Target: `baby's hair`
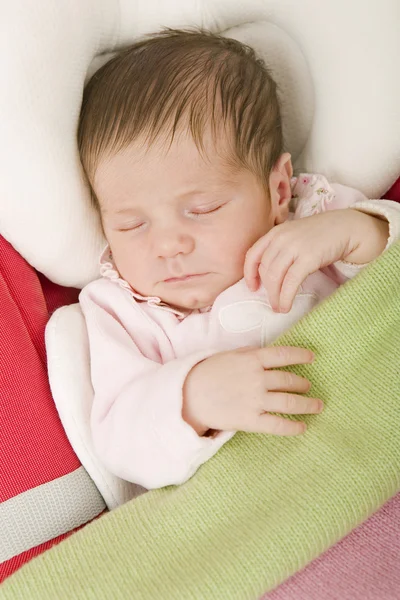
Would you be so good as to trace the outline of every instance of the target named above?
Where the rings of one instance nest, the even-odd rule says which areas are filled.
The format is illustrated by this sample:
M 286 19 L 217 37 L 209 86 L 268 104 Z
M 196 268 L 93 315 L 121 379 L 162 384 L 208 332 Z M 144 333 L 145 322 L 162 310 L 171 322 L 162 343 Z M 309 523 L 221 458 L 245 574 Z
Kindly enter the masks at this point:
M 145 38 L 122 50 L 94 74 L 85 89 L 78 129 L 78 144 L 83 168 L 92 187 L 97 167 L 101 159 L 121 151 L 136 141 L 150 145 L 159 139 L 172 143 L 174 136 L 185 128 L 190 132 L 200 152 L 204 151 L 203 141 L 206 130 L 211 131 L 216 148 L 221 137 L 228 141 L 229 155 L 224 157 L 231 166 L 250 169 L 268 189 L 269 173 L 283 150 L 282 126 L 276 85 L 263 61 L 257 57 L 252 48 L 238 41 L 202 30 L 179 30 L 167 29 L 159 33 Z M 93 200 L 98 203 L 92 188 Z

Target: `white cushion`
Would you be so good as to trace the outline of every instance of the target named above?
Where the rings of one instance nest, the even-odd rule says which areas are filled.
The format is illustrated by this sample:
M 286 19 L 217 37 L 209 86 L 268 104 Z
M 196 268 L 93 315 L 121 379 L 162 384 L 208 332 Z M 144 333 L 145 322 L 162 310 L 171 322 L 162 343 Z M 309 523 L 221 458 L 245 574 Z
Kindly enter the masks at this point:
M 55 403 L 63 426 L 70 442 L 81 463 L 91 477 L 102 496 L 107 506 L 110 510 L 139 495 L 145 491 L 140 486 L 124 481 L 108 472 L 97 458 L 92 439 L 90 425 L 90 417 L 93 400 L 93 391 L 90 374 L 89 344 L 83 315 L 78 304 L 58 309 L 51 318 L 46 329 L 46 343 L 47 351 L 50 355 L 48 363 L 49 379 Z
M 90 205 L 88 192 L 82 178 L 75 137 L 83 86 L 94 59 L 163 26 L 178 27 L 201 25 L 215 31 L 224 31 L 254 44 L 272 66 L 283 91 L 286 139 L 296 156 L 305 144 L 303 154 L 295 158 L 300 169 L 325 173 L 330 178 L 359 188 L 371 197 L 379 197 L 398 176 L 400 169 L 400 79 L 397 74 L 400 54 L 400 3 L 395 0 L 339 0 L 201 0 L 42 0 L 15 0 L 1 4 L 0 67 L 3 92 L 0 96 L 0 231 L 30 263 L 54 281 L 67 285 L 81 286 L 97 276 L 97 261 L 103 242 L 97 214 Z M 312 87 L 301 52 L 306 57 L 315 93 L 315 112 L 312 101 Z M 280 27 L 287 35 L 269 27 L 262 29 L 265 20 Z

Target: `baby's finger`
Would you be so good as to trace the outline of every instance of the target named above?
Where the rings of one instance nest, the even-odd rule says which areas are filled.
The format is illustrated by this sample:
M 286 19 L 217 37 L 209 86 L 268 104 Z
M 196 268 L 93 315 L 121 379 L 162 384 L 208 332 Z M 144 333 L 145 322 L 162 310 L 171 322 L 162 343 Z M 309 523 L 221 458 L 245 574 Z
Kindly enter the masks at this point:
M 303 265 L 296 260 L 289 268 L 285 274 L 280 290 L 279 305 L 279 312 L 286 313 L 291 310 L 294 299 L 299 288 L 304 281 L 312 271 L 309 266 Z
M 310 414 L 317 414 L 323 411 L 323 403 L 320 399 L 303 396 L 295 394 L 279 392 L 268 392 L 265 396 L 262 408 L 264 412 L 271 412 L 275 413 L 299 415 Z
M 281 289 L 287 273 L 293 262 L 293 257 L 285 251 L 282 251 L 277 253 L 273 260 L 267 264 L 266 264 L 263 259 L 259 269 L 261 280 L 267 292 L 269 301 L 273 310 L 279 312 L 280 306 Z
M 306 430 L 306 423 L 299 421 L 294 421 L 281 417 L 265 413 L 254 417 L 254 419 L 241 426 L 240 430 L 249 432 L 283 436 L 293 436 L 303 434 Z
M 278 371 L 265 371 L 265 385 L 267 390 L 273 392 L 289 392 L 306 393 L 311 389 L 311 384 L 309 380 L 305 378 L 290 372 Z
M 282 346 L 278 346 L 276 347 L 270 347 L 260 348 L 256 350 L 257 355 L 264 369 L 276 369 L 282 367 L 301 364 L 307 364 L 313 362 L 315 356 L 310 350 L 298 347 Z
M 270 239 L 268 234 L 258 240 L 248 251 L 245 258 L 244 269 L 244 278 L 250 290 L 255 291 L 258 287 L 260 282 L 259 273 L 259 266 L 264 253 L 269 245 Z

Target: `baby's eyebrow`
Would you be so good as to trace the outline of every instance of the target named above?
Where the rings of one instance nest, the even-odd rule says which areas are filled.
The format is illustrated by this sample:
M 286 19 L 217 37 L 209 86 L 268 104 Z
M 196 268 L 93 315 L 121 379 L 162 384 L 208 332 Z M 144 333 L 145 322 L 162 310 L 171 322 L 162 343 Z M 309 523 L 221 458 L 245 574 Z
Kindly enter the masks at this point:
M 137 209 L 133 207 L 123 207 L 116 210 L 108 209 L 104 207 L 102 207 L 102 211 L 103 215 L 108 215 L 112 214 L 117 215 L 131 214 L 135 213 Z
M 219 193 L 225 191 L 229 185 L 234 185 L 229 181 L 224 181 L 218 182 L 214 182 L 207 187 L 207 185 L 202 188 L 187 188 L 177 195 L 180 199 L 184 199 L 188 197 L 209 195 L 215 193 Z
M 176 195 L 181 199 L 182 199 L 193 196 L 199 195 L 203 195 L 207 193 L 206 190 L 198 188 L 186 188 L 185 190 L 178 194 Z
M 130 214 L 136 211 L 137 210 L 133 207 L 129 207 L 127 208 L 121 208 L 116 211 L 115 210 L 116 214 Z

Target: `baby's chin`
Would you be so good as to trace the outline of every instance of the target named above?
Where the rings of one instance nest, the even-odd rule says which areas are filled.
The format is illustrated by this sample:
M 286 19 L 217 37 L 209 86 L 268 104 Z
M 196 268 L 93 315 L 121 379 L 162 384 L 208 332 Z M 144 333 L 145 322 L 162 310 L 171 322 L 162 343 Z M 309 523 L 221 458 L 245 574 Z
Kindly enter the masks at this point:
M 201 282 L 192 280 L 187 282 L 177 283 L 170 285 L 164 282 L 153 290 L 153 295 L 157 295 L 163 302 L 175 308 L 183 310 L 199 310 L 206 309 L 212 306 L 217 298 L 222 292 L 236 283 L 242 276 L 235 274 L 230 276 L 225 274 L 215 273 L 210 273 L 201 278 Z
M 161 298 L 165 303 L 178 309 L 189 310 L 195 310 L 206 309 L 212 305 L 219 294 L 219 292 L 210 290 L 201 289 L 197 290 L 181 290 L 179 294 L 168 294 Z

